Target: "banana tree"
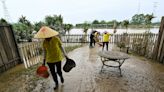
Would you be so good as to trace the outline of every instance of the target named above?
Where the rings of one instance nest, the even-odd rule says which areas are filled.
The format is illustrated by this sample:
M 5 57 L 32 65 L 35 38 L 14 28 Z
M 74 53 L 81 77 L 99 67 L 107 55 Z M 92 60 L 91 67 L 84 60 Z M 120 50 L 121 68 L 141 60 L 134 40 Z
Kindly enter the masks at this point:
M 145 34 L 146 36 L 144 38 L 144 44 L 143 44 L 145 48 L 143 50 L 143 54 L 144 56 L 147 52 L 151 52 L 148 50 L 150 50 L 149 46 L 151 42 L 151 38 L 150 34 L 151 36 L 150 29 L 152 22 L 151 22 L 153 18 L 155 18 L 153 14 L 148 14 L 146 15 L 145 16 L 145 23 L 147 30 Z
M 117 32 L 117 28 L 119 24 L 119 21 L 118 23 L 115 19 L 113 22 L 113 29 L 114 29 L 113 33 L 116 33 Z
M 73 25 L 71 24 L 64 24 L 63 30 L 64 28 L 64 33 L 65 35 L 67 31 L 69 36 L 69 32 L 73 27 Z M 70 39 L 68 35 L 67 42 L 69 42 L 69 38 Z
M 83 25 L 83 31 L 86 36 L 87 34 L 87 32 L 89 28 L 89 24 L 85 22 Z
M 85 22 L 83 25 L 83 29 L 84 35 L 83 39 L 85 43 L 87 41 L 87 37 L 85 36 L 87 36 L 87 32 L 89 28 L 89 23 Z
M 124 25 L 126 29 L 126 33 L 127 33 L 129 22 L 129 20 L 124 20 L 123 23 L 123 27 Z
M 151 22 L 153 18 L 155 18 L 153 14 L 149 15 L 151 14 L 147 14 L 146 16 L 145 14 L 145 23 L 147 30 L 148 28 L 148 33 L 150 31 L 150 27 L 152 23 L 153 22 Z

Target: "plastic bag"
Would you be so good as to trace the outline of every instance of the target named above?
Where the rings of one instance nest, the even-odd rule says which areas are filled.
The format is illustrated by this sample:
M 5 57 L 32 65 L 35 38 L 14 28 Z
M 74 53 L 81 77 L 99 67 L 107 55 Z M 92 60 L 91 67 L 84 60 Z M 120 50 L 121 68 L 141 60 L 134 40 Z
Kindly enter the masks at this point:
M 42 65 L 43 66 L 39 66 L 36 72 L 37 74 L 38 75 L 44 78 L 48 78 L 49 76 L 48 68 L 46 66 Z

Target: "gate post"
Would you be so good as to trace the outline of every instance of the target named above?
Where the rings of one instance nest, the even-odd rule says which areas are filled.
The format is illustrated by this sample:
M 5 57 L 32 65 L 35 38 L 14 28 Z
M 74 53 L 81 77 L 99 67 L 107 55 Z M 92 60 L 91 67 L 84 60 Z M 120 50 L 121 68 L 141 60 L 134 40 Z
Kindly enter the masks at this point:
M 164 63 L 164 15 L 161 20 L 160 29 L 159 28 L 158 38 L 156 42 L 156 44 L 154 48 L 154 54 L 153 52 L 154 56 L 153 58 L 159 62 L 162 63 Z

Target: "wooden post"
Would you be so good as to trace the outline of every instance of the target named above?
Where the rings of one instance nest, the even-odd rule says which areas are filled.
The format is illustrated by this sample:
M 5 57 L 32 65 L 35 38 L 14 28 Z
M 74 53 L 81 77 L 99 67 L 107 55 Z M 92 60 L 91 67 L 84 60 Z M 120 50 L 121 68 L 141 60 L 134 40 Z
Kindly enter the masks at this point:
M 160 27 L 159 32 L 158 39 L 156 43 L 156 45 L 154 49 L 154 59 L 161 63 L 164 63 L 164 15 L 162 18 Z
M 10 68 L 15 66 L 16 64 L 21 63 L 22 63 L 20 60 L 20 56 L 16 42 L 14 35 L 14 33 L 12 29 L 11 25 L 0 25 L 0 72 L 2 72 Z

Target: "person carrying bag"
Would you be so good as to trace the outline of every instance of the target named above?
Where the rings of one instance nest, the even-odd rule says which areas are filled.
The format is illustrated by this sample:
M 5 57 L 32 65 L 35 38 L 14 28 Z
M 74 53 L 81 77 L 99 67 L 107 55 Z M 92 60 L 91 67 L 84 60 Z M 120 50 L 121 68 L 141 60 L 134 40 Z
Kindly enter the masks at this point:
M 62 73 L 61 66 L 62 64 L 61 63 L 63 58 L 63 54 L 67 59 L 68 57 L 62 45 L 62 43 L 58 36 L 56 35 L 60 34 L 56 31 L 46 26 L 45 26 L 41 27 L 41 28 L 34 37 L 35 38 L 39 38 L 44 39 L 43 44 L 43 50 L 44 48 L 43 53 L 44 53 L 43 64 L 41 65 L 45 66 L 46 62 L 50 70 L 50 72 L 56 85 L 54 88 L 55 89 L 59 88 L 58 87 L 58 79 L 57 74 L 60 78 L 61 83 L 64 83 L 64 79 Z

